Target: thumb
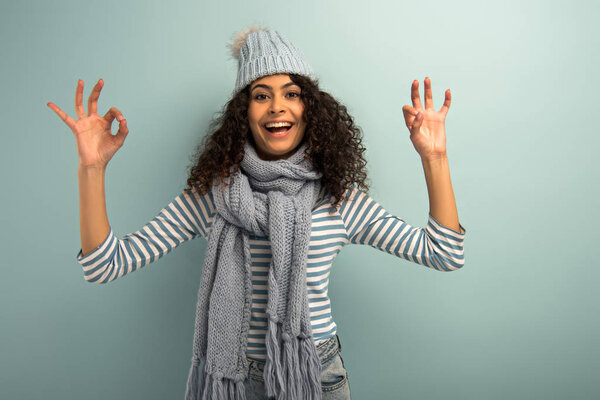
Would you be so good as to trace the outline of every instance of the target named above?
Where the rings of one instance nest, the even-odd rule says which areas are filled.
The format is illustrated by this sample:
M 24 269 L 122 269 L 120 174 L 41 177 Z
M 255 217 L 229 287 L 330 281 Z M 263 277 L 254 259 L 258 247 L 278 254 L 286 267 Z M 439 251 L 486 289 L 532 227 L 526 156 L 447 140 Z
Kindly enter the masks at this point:
M 422 113 L 418 112 L 414 119 L 411 127 L 410 130 L 412 134 L 419 132 L 421 126 L 423 121 L 424 117 Z

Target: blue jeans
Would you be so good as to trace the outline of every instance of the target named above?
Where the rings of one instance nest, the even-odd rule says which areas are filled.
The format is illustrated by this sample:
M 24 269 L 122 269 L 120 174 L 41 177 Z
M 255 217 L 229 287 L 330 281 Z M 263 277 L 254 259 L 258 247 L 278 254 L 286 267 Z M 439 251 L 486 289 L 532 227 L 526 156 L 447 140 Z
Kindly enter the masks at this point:
M 341 354 L 341 343 L 337 334 L 317 347 L 317 352 L 321 361 L 321 372 L 320 376 L 321 380 L 322 396 L 322 400 L 347 400 L 351 399 L 347 373 Z M 246 394 L 246 400 L 268 400 L 273 398 L 267 397 L 263 378 L 264 362 L 248 359 L 249 367 L 249 375 L 245 382 Z

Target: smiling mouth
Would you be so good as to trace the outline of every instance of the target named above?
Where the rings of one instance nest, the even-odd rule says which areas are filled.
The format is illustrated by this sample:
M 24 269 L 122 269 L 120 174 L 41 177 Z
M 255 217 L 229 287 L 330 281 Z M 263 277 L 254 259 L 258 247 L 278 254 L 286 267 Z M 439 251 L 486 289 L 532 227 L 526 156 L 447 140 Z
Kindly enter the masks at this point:
M 274 135 L 284 135 L 289 132 L 294 125 L 293 124 L 289 126 L 279 127 L 273 127 L 269 128 L 265 127 L 265 129 Z

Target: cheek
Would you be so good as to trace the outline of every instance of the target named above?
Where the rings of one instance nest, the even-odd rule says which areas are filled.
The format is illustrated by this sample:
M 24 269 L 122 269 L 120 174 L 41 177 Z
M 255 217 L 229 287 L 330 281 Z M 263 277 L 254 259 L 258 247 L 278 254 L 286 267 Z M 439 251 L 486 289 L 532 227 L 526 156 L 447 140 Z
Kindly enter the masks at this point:
M 259 111 L 254 105 L 250 105 L 248 108 L 247 117 L 250 125 L 254 125 L 258 124 L 258 120 L 260 115 Z
M 248 122 L 250 126 L 252 126 L 256 124 L 256 119 L 253 114 L 249 111 L 247 115 Z
M 305 133 L 306 132 L 307 124 L 304 118 L 301 113 L 300 121 L 301 119 L 301 124 L 303 133 Z
M 304 114 L 304 108 L 302 107 L 300 107 L 297 111 L 298 118 L 301 122 L 303 127 L 306 128 L 306 120 Z
M 250 132 L 251 134 L 255 139 L 260 137 L 260 133 L 257 128 L 256 125 L 251 123 L 250 126 Z
M 306 137 L 306 124 L 305 126 L 304 124 L 303 129 L 301 136 L 301 140 L 304 139 L 305 135 Z

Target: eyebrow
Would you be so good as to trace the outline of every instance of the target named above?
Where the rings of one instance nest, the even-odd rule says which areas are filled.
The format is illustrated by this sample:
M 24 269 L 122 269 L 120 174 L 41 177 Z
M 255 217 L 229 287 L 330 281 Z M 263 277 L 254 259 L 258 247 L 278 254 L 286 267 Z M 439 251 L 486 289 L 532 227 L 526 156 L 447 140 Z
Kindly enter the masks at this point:
M 262 87 L 269 90 L 272 90 L 272 87 L 268 85 L 262 84 L 258 84 L 251 89 L 251 92 L 255 89 L 259 87 Z M 287 83 L 281 87 L 282 89 L 293 85 L 298 86 L 296 83 L 292 82 L 289 82 Z

